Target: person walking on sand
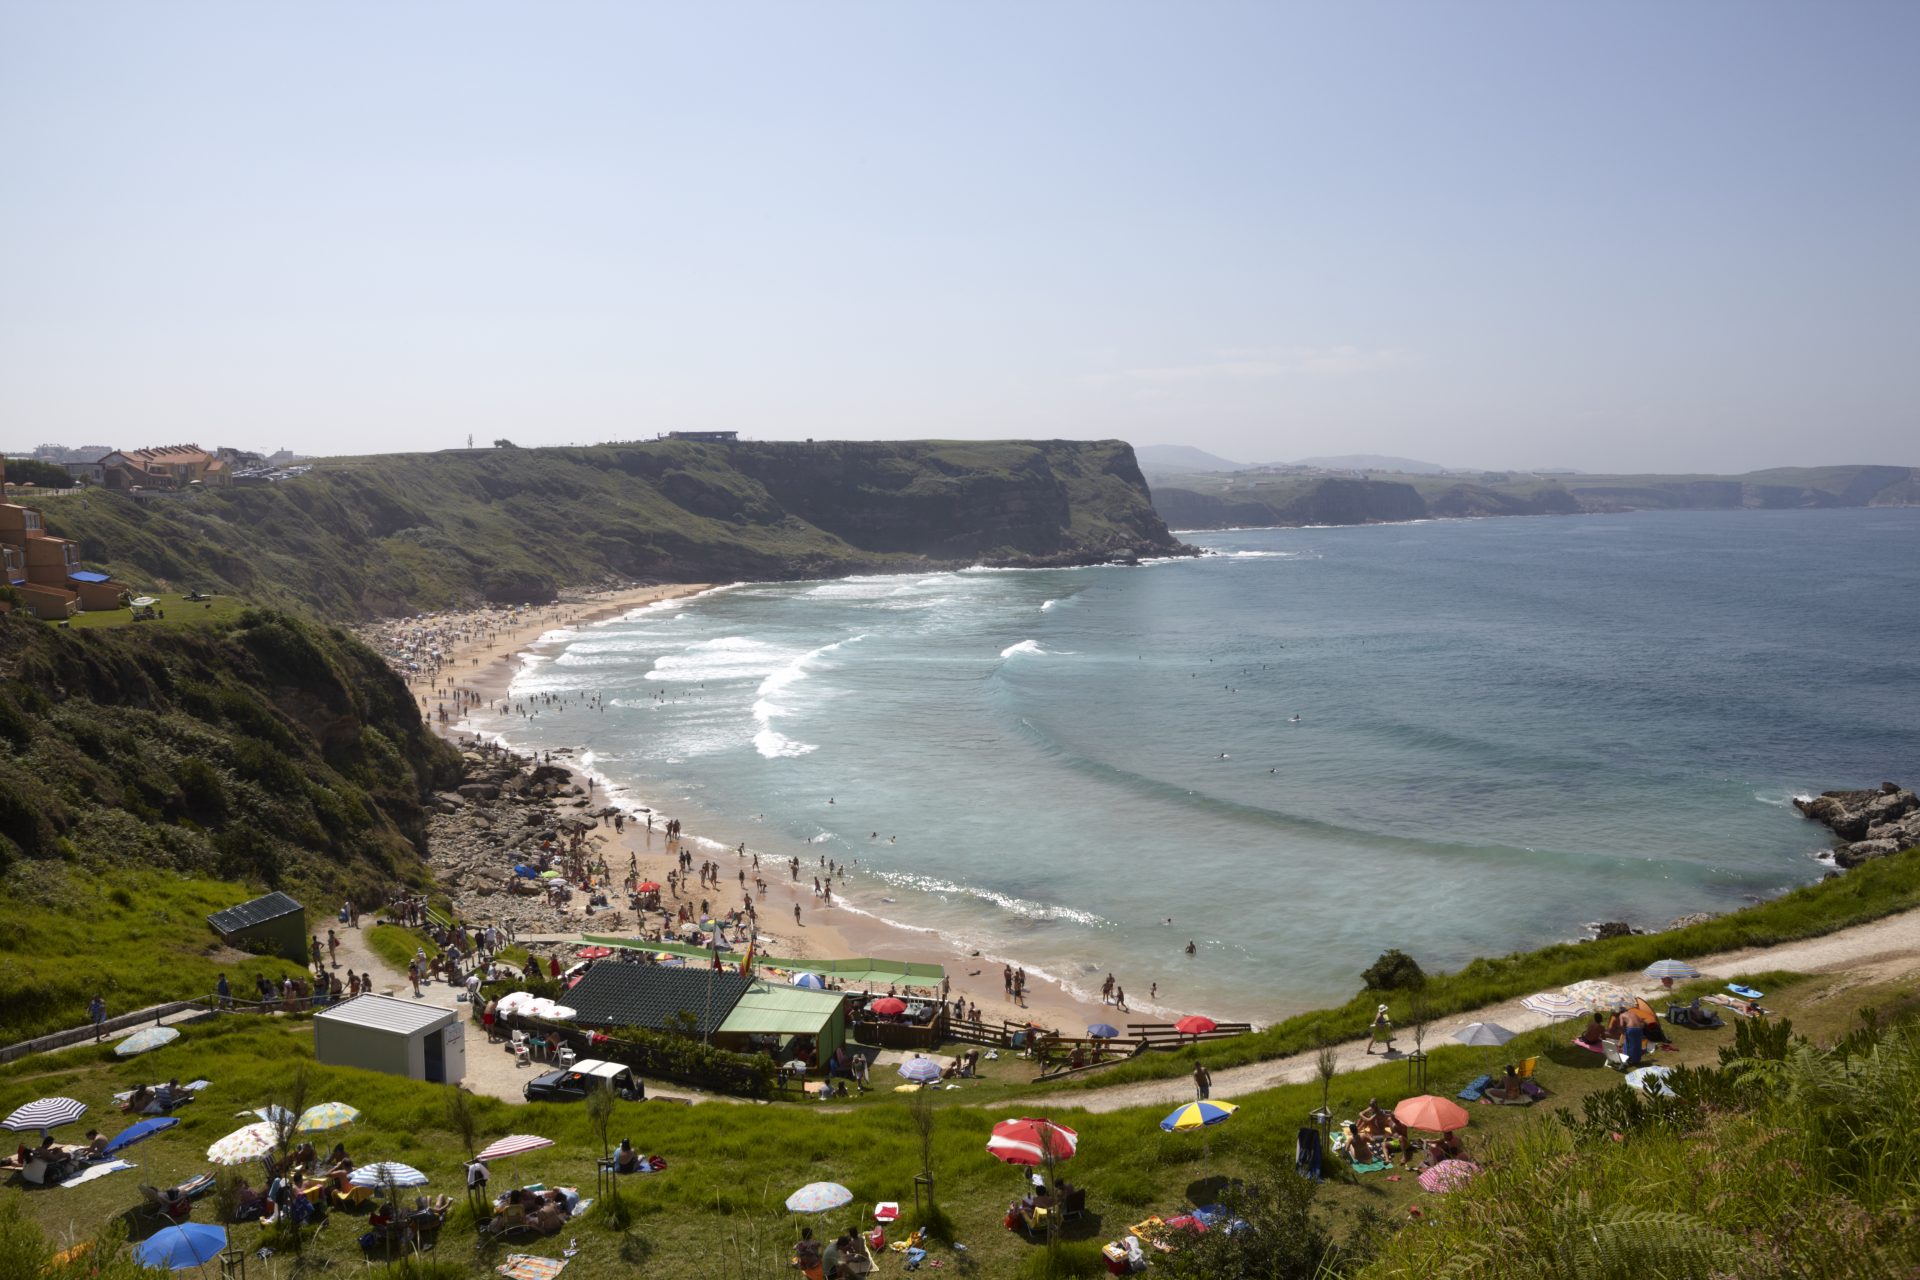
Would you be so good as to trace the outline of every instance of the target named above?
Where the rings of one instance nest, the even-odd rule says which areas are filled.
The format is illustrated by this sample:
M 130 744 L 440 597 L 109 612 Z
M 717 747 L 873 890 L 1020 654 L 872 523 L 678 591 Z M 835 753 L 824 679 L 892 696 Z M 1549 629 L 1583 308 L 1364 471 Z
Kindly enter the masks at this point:
M 1116 983 L 1115 994 L 1115 1005 L 1121 1012 L 1129 1012 L 1125 998 L 1124 987 Z
M 338 968 L 337 953 L 339 945 L 339 940 L 335 931 L 330 928 L 328 932 L 328 939 L 327 943 L 330 963 L 332 968 Z
M 1196 1061 L 1193 1075 L 1195 1090 L 1196 1101 L 1204 1101 L 1209 1100 L 1212 1080 L 1210 1074 L 1203 1063 Z

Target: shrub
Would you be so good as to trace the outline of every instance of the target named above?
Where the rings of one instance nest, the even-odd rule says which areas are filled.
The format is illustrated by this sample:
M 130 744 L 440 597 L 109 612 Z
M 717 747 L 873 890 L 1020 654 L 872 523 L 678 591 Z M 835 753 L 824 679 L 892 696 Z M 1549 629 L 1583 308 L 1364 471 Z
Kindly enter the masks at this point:
M 1418 989 L 1426 984 L 1426 976 L 1416 961 L 1398 948 L 1383 953 L 1362 975 L 1363 984 L 1368 990 L 1386 991 Z

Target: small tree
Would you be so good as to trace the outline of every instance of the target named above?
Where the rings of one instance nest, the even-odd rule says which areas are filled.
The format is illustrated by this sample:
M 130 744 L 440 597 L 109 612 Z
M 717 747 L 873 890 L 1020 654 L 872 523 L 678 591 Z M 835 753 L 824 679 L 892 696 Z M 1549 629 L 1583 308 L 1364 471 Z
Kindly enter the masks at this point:
M 1336 1045 L 1328 1044 L 1320 1047 L 1316 1053 L 1315 1068 L 1322 1090 L 1321 1110 L 1326 1113 L 1329 1109 L 1330 1085 L 1339 1068 L 1338 1051 Z
M 586 1113 L 591 1129 L 601 1142 L 604 1158 L 611 1155 L 610 1133 L 615 1110 L 616 1096 L 612 1088 L 602 1086 L 589 1091 L 586 1101 Z
M 1399 949 L 1389 949 L 1361 974 L 1366 989 L 1379 991 L 1412 990 L 1423 987 L 1427 979 L 1415 959 Z
M 469 1161 L 477 1154 L 478 1119 L 474 1112 L 470 1096 L 459 1085 L 449 1085 L 443 1096 L 444 1111 L 449 1130 L 458 1137 Z
M 923 1181 L 927 1191 L 929 1219 L 935 1214 L 933 1159 L 936 1118 L 933 1106 L 933 1091 L 924 1088 L 913 1095 L 909 1108 L 910 1123 L 917 1138 L 922 1169 L 919 1181 Z

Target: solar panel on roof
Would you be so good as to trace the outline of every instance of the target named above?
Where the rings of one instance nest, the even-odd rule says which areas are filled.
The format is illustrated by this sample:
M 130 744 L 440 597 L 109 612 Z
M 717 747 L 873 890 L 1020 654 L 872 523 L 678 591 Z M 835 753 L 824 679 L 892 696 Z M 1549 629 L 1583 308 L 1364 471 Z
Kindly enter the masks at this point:
M 224 935 L 304 910 L 302 905 L 284 893 L 276 891 L 211 915 L 207 918 L 214 929 Z

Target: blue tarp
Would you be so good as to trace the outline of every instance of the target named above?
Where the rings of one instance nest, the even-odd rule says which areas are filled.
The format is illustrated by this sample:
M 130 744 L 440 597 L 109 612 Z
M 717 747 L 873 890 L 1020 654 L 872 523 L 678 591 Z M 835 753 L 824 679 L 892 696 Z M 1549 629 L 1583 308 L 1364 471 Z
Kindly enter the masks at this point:
M 527 878 L 538 878 L 540 873 L 536 868 L 525 864 L 518 864 L 514 867 L 514 871 L 517 876 Z
M 108 575 L 103 572 L 76 570 L 69 572 L 68 576 L 71 580 L 90 583 L 104 583 L 110 580 Z

